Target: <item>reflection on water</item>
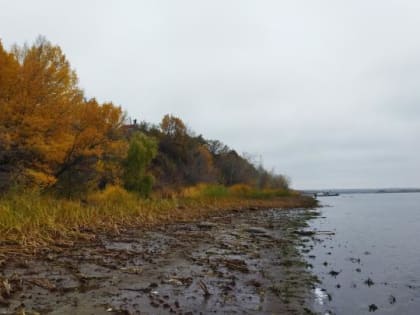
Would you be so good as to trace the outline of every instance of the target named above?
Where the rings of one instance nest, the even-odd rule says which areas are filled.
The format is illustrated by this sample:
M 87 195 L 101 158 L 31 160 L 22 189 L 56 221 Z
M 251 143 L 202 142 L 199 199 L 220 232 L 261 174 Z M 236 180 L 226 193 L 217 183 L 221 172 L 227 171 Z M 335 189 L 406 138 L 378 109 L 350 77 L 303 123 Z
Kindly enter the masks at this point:
M 315 302 L 319 305 L 324 305 L 326 301 L 328 296 L 327 295 L 325 291 L 327 290 L 323 289 L 322 289 L 318 287 L 317 286 L 314 290 Z
M 315 295 L 314 310 L 326 314 L 361 314 L 373 312 L 380 314 L 420 314 L 420 194 L 410 194 L 363 194 L 321 198 L 321 216 L 311 221 L 309 229 L 319 231 L 314 235 L 315 243 L 313 249 L 301 252 L 313 267 L 312 271 L 318 276 L 322 283 L 314 291 Z

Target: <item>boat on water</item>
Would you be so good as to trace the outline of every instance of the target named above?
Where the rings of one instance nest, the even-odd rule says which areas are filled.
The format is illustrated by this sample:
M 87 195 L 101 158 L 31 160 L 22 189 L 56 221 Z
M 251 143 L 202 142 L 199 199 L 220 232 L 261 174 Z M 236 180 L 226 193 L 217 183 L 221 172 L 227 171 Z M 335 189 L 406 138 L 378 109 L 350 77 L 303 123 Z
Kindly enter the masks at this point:
M 318 197 L 326 197 L 337 196 L 341 195 L 337 192 L 325 191 L 327 192 L 321 192 L 315 193 L 315 196 Z

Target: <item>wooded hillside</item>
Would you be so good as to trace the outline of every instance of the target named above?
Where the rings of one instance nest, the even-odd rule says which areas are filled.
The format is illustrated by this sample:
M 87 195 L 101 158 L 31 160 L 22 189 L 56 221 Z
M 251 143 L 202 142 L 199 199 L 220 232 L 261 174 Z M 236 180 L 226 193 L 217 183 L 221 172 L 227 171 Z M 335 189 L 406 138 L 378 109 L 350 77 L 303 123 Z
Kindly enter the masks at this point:
M 228 186 L 243 184 L 249 187 L 261 189 L 265 188 L 288 189 L 288 181 L 284 176 L 273 174 L 258 166 L 217 140 L 208 140 L 191 132 L 180 118 L 166 114 L 158 126 L 146 122 L 128 123 L 122 108 L 111 103 L 100 103 L 94 99 L 87 99 L 79 85 L 77 76 L 61 49 L 40 36 L 32 46 L 14 47 L 8 51 L 0 44 L 0 190 L 6 191 L 14 187 L 30 187 L 52 192 L 65 197 L 82 197 L 89 192 L 103 189 L 110 185 L 120 186 L 146 197 L 153 192 L 163 197 L 178 193 L 184 188 L 204 183 Z

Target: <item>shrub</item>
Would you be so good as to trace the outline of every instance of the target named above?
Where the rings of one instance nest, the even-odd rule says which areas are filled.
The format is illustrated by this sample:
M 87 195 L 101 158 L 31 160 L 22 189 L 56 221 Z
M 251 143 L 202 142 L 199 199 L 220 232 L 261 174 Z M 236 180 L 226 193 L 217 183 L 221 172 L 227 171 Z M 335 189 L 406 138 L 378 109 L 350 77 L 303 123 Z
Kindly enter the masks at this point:
M 143 197 L 147 197 L 150 195 L 154 181 L 154 177 L 146 172 L 151 162 L 157 153 L 157 144 L 155 140 L 140 133 L 135 133 L 131 138 L 127 156 L 124 162 L 124 174 L 123 178 L 124 182 L 124 186 L 127 190 L 135 192 Z
M 95 205 L 99 205 L 99 206 L 108 204 L 115 205 L 123 204 L 130 200 L 134 199 L 135 197 L 123 188 L 119 186 L 113 186 L 109 185 L 104 190 L 95 192 L 90 194 L 87 199 L 88 203 Z
M 225 197 L 229 195 L 229 192 L 227 188 L 221 185 L 211 184 L 204 184 L 202 183 L 197 185 L 185 188 L 181 193 L 183 197 L 190 198 L 212 197 L 213 198 Z
M 252 190 L 252 189 L 249 185 L 243 184 L 236 184 L 228 188 L 229 192 L 230 195 L 240 197 L 244 197 L 250 194 Z

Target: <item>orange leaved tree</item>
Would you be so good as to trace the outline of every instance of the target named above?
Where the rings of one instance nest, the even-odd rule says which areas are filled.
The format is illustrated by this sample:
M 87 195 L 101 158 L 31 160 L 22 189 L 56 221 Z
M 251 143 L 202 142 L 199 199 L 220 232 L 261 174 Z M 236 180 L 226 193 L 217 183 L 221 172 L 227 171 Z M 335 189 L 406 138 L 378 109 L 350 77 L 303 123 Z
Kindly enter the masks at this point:
M 65 187 L 78 176 L 68 176 L 72 172 L 85 174 L 78 179 L 85 182 L 94 178 L 93 174 L 107 173 L 109 164 L 125 155 L 126 144 L 121 135 L 123 116 L 122 110 L 110 103 L 100 105 L 94 100 L 85 100 L 83 93 L 77 85 L 78 79 L 60 48 L 41 37 L 31 46 L 15 47 L 8 53 L 0 45 L 0 150 L 0 165 L 4 165 L 0 172 L 0 182 L 4 178 L 12 179 L 20 184 L 44 187 Z

